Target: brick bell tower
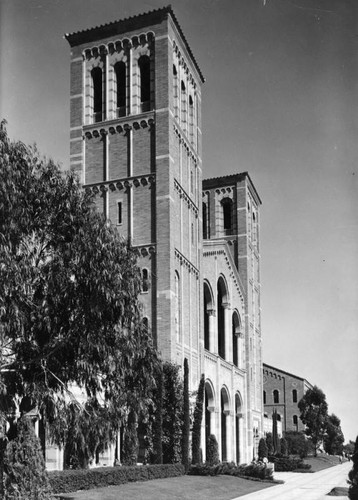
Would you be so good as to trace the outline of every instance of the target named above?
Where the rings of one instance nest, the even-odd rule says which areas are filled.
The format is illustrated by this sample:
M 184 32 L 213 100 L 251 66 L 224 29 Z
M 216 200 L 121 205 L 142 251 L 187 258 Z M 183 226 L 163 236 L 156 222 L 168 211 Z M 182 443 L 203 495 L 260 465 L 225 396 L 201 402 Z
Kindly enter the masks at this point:
M 144 320 L 152 332 L 158 349 L 165 360 L 171 360 L 182 365 L 185 356 L 190 360 L 191 383 L 196 385 L 200 374 L 202 290 L 201 279 L 202 232 L 201 211 L 202 162 L 201 155 L 201 86 L 204 80 L 171 6 L 79 32 L 65 35 L 71 47 L 71 168 L 78 172 L 84 188 L 95 192 L 98 206 L 139 253 L 139 263 L 142 274 L 142 292 L 140 298 L 143 305 Z

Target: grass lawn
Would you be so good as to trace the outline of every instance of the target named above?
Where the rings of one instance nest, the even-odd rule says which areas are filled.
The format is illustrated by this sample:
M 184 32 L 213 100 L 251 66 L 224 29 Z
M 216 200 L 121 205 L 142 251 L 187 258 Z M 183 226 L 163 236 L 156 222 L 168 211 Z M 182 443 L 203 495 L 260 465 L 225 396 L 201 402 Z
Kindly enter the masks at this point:
M 315 472 L 334 466 L 339 464 L 339 457 L 337 456 L 322 454 L 321 454 L 316 457 L 308 457 L 304 459 L 304 462 L 311 465 L 311 472 Z
M 242 478 L 227 476 L 183 476 L 174 478 L 158 479 L 143 482 L 129 483 L 118 486 L 113 486 L 59 495 L 57 498 L 79 500 L 180 500 L 229 500 L 265 488 L 273 486 L 273 484 L 263 482 L 253 481 Z

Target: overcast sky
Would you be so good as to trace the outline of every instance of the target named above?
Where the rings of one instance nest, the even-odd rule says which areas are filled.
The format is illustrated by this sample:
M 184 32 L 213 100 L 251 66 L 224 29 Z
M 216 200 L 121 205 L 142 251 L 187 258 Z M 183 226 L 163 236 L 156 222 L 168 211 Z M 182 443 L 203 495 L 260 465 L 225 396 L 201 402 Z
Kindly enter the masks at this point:
M 265 0 L 228 0 L 170 0 L 173 8 L 206 80 L 203 90 L 203 167 L 204 179 L 248 170 L 263 202 L 261 214 L 262 331 L 264 340 L 263 361 L 300 376 L 319 386 L 326 394 L 330 412 L 340 417 L 346 440 L 355 438 L 358 433 L 358 196 L 357 190 L 358 122 L 357 94 L 358 70 L 358 2 L 354 0 Z M 0 116 L 7 118 L 9 135 L 26 143 L 36 142 L 41 152 L 52 157 L 66 169 L 69 165 L 69 72 L 70 48 L 63 35 L 165 6 L 161 0 L 0 0 Z

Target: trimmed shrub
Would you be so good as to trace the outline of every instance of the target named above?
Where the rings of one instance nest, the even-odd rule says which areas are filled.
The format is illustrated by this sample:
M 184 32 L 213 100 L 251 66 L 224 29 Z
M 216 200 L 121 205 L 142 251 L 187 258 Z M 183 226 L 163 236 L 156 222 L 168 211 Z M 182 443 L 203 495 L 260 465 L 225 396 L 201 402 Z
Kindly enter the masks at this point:
M 29 498 L 35 498 L 38 500 L 48 500 L 52 494 L 50 483 L 46 472 L 44 459 L 39 439 L 36 436 L 31 421 L 24 418 L 19 420 L 17 427 L 17 437 L 8 443 L 4 455 L 4 465 L 5 487 L 4 500 L 21 500 Z
M 269 455 L 273 453 L 274 449 L 273 448 L 273 440 L 272 433 L 267 433 L 266 438 L 266 447 L 267 445 L 268 453 Z
M 264 480 L 273 480 L 273 474 L 272 469 L 268 468 L 263 464 L 237 465 L 233 463 L 224 462 L 213 466 L 206 464 L 202 464 L 192 465 L 188 473 L 191 475 L 212 476 L 221 475 L 229 475 L 239 477 L 249 477 Z
M 219 458 L 218 443 L 215 436 L 216 435 L 210 434 L 207 440 L 206 447 L 206 463 L 211 466 L 213 466 L 219 464 L 220 460 Z
M 182 476 L 185 472 L 183 465 L 179 464 L 167 464 L 165 465 L 127 466 L 122 466 L 98 468 L 83 470 L 75 470 L 53 471 L 48 473 L 49 479 L 54 493 L 68 493 L 80 490 L 85 490 L 113 485 L 119 485 L 131 482 Z
M 281 453 L 283 456 L 287 456 L 288 454 L 288 446 L 287 442 L 285 438 L 281 438 L 280 443 Z
M 266 457 L 268 456 L 268 449 L 266 444 L 266 440 L 263 438 L 261 438 L 259 442 L 258 450 L 258 454 L 259 460 L 261 460 Z
M 202 375 L 200 381 L 197 395 L 195 408 L 194 413 L 194 418 L 192 434 L 192 464 L 201 463 L 200 443 L 201 439 L 201 427 L 203 412 L 204 390 L 205 384 L 205 380 L 204 375 Z

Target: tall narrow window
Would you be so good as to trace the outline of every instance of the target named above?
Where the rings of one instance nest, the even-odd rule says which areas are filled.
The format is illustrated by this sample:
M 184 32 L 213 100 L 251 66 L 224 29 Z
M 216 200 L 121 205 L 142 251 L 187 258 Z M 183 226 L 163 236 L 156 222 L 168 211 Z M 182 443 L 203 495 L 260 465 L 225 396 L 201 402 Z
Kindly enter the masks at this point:
M 142 271 L 142 292 L 144 293 L 148 292 L 149 288 L 149 280 L 148 269 L 144 268 Z
M 177 342 L 180 342 L 181 338 L 180 333 L 180 316 L 181 316 L 180 312 L 181 307 L 180 292 L 180 280 L 179 276 L 177 272 L 175 272 L 175 298 L 174 311 L 174 315 L 175 329 Z
M 190 94 L 189 99 L 189 135 L 191 144 L 193 145 L 194 139 L 194 104 L 192 96 Z
M 117 202 L 117 223 L 118 225 L 122 224 L 122 202 Z
M 275 404 L 278 404 L 279 402 L 279 392 L 278 390 L 274 390 L 273 393 L 273 400 Z
M 117 117 L 124 116 L 126 115 L 126 64 L 122 61 L 116 63 L 114 67 L 116 80 L 116 97 Z
M 102 121 L 103 117 L 103 100 L 102 77 L 102 71 L 99 67 L 95 67 L 91 72 L 93 87 L 93 121 L 96 122 Z
M 263 404 L 266 404 L 266 391 L 263 391 Z
M 297 390 L 295 389 L 293 390 L 292 391 L 292 399 L 294 403 L 297 403 Z
M 178 95 L 178 78 L 177 69 L 175 65 L 173 65 L 173 90 L 174 108 L 174 112 L 175 118 L 178 118 L 179 114 Z
M 227 235 L 231 235 L 233 231 L 232 210 L 232 200 L 229 198 L 224 198 L 221 203 L 223 208 L 223 218 L 224 234 Z
M 182 123 L 181 124 L 183 129 L 186 130 L 186 124 L 187 120 L 186 116 L 187 112 L 187 102 L 186 87 L 184 81 L 181 81 L 181 119 Z
M 150 60 L 149 56 L 141 56 L 138 61 L 140 72 L 140 89 L 141 111 L 144 112 L 150 110 Z
M 206 239 L 209 237 L 208 224 L 208 215 L 207 204 L 203 202 L 202 207 L 203 226 L 203 238 Z

